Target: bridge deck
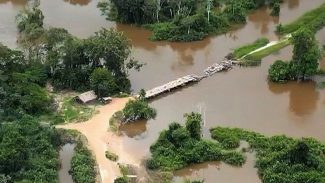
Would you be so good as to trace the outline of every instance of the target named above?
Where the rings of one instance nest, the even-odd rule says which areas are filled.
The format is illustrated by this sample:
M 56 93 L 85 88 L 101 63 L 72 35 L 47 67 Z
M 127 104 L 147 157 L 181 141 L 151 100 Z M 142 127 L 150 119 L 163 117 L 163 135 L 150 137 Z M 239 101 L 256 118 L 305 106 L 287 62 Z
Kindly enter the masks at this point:
M 163 85 L 159 86 L 147 91 L 146 92 L 145 98 L 149 99 L 159 95 L 170 91 L 179 87 L 181 87 L 193 82 L 196 82 L 202 79 L 203 78 L 208 77 L 218 72 L 224 71 L 230 69 L 232 65 L 232 62 L 230 61 L 223 61 L 220 63 L 216 63 L 204 70 L 204 72 L 203 76 L 189 75 L 179 78 L 173 81 L 171 81 Z
M 200 77 L 195 75 L 189 75 L 185 76 L 173 81 L 171 81 L 161 86 L 156 87 L 150 90 L 146 91 L 146 98 L 151 98 L 161 94 L 167 92 L 171 91 L 172 89 L 179 88 L 177 87 L 183 86 L 189 83 L 199 81 L 200 79 Z

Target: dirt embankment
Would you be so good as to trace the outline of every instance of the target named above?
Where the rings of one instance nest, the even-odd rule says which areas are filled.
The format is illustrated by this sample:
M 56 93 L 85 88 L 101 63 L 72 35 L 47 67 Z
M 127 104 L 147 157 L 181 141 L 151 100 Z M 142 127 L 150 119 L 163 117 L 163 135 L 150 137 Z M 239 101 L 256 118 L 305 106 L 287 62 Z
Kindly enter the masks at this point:
M 109 125 L 109 120 L 114 113 L 120 110 L 122 110 L 130 98 L 116 98 L 110 103 L 104 106 L 98 108 L 99 113 L 94 116 L 88 121 L 80 123 L 76 123 L 64 125 L 57 126 L 58 128 L 71 129 L 77 130 L 87 137 L 89 146 L 96 158 L 97 163 L 99 168 L 100 176 L 103 183 L 110 183 L 114 182 L 114 179 L 122 175 L 121 174 L 117 163 L 109 160 L 105 157 L 105 151 L 109 149 L 109 151 L 119 155 L 118 163 L 129 164 L 139 166 L 141 162 L 141 160 L 134 158 L 130 152 L 125 151 L 123 143 L 121 138 L 112 132 L 108 131 Z

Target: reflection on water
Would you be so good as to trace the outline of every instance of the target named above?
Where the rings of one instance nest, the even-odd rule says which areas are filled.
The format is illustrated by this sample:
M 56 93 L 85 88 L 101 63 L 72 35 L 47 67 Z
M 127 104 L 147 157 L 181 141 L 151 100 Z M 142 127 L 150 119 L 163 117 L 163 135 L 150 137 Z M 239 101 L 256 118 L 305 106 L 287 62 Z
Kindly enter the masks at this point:
M 147 126 L 146 128 L 147 121 L 136 121 L 138 122 L 128 123 L 124 125 L 120 126 L 119 131 L 120 132 L 124 135 L 130 138 L 135 138 L 140 139 L 144 138 L 145 134 L 146 130 L 147 132 Z
M 289 107 L 290 111 L 295 113 L 298 117 L 302 117 L 306 115 L 310 115 L 314 112 L 317 107 L 317 103 L 319 99 L 319 93 L 314 82 L 303 82 L 299 83 L 295 82 L 291 82 L 284 84 L 277 84 L 269 82 L 269 88 L 273 93 L 278 94 L 289 93 Z
M 72 177 L 69 173 L 69 172 L 71 168 L 71 160 L 73 156 L 74 152 L 75 144 L 67 143 L 69 144 L 65 144 L 61 149 L 59 153 L 60 158 L 61 162 L 61 168 L 59 171 L 59 182 L 62 183 L 74 183 Z
M 0 4 L 10 3 L 14 5 L 15 6 L 21 6 L 26 5 L 27 1 L 28 0 L 0 0 Z
M 288 8 L 291 9 L 291 10 L 296 8 L 299 7 L 300 3 L 300 1 L 298 0 L 288 0 Z
M 64 1 L 69 3 L 73 5 L 79 5 L 83 6 L 87 5 L 92 1 L 90 0 L 64 0 Z
M 197 180 L 203 180 L 207 183 L 213 183 L 217 182 L 226 183 L 262 183 L 258 176 L 256 167 L 254 169 L 254 153 L 246 153 L 247 159 L 245 164 L 241 167 L 233 167 L 224 163 L 216 162 L 211 162 L 193 165 L 185 169 L 179 170 L 174 173 L 175 176 L 173 182 L 182 183 L 184 179 Z
M 279 22 L 279 17 L 273 16 L 270 15 L 270 10 L 266 7 L 265 7 L 258 10 L 254 13 L 248 16 L 248 20 L 252 22 L 255 26 L 256 29 L 260 29 L 260 33 L 263 34 L 268 34 L 269 32 L 270 31 L 274 31 L 273 28 L 273 26 L 271 26 L 272 29 L 270 30 L 270 23 L 274 24 L 278 24 Z

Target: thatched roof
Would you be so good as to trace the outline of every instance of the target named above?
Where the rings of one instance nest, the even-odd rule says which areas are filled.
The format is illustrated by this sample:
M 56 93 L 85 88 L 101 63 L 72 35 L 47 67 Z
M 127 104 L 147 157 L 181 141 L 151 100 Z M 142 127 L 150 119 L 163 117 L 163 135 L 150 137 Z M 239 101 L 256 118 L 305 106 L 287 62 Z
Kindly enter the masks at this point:
M 93 90 L 86 92 L 81 94 L 76 97 L 76 99 L 83 103 L 86 103 L 94 100 L 97 99 L 97 96 Z

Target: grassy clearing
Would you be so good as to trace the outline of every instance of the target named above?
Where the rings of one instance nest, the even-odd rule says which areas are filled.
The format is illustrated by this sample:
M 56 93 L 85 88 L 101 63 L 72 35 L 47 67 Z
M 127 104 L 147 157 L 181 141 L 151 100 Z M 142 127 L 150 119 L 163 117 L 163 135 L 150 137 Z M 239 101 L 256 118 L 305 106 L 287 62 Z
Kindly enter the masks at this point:
M 277 32 L 282 35 L 292 33 L 302 27 L 307 27 L 316 32 L 318 30 L 324 26 L 325 24 L 325 4 L 324 4 L 319 7 L 306 13 L 298 19 L 286 25 L 279 25 L 277 29 Z
M 73 98 L 65 98 L 63 102 L 60 110 L 59 113 L 61 115 L 65 122 L 81 122 L 89 120 L 96 112 L 95 107 L 96 109 L 96 105 L 91 106 L 79 104 L 80 103 L 75 102 Z
M 254 61 L 259 61 L 263 58 L 282 49 L 283 48 L 291 44 L 291 41 L 288 39 L 284 39 L 286 40 L 283 40 L 278 43 L 266 48 L 261 50 L 248 55 L 243 59 L 247 60 Z
M 268 44 L 269 42 L 270 41 L 266 38 L 261 38 L 257 40 L 253 43 L 237 48 L 234 50 L 234 54 L 235 58 L 240 58 L 248 54 L 253 51 L 258 49 Z

